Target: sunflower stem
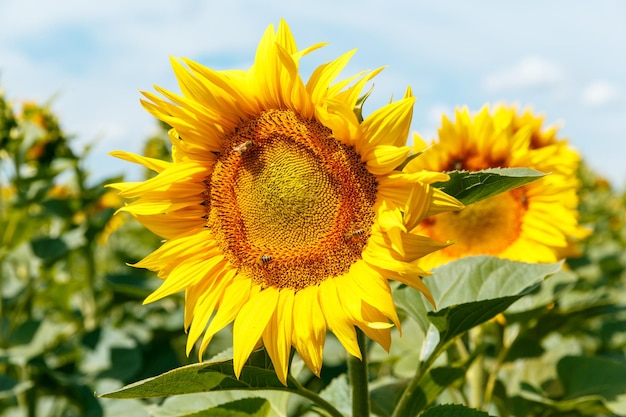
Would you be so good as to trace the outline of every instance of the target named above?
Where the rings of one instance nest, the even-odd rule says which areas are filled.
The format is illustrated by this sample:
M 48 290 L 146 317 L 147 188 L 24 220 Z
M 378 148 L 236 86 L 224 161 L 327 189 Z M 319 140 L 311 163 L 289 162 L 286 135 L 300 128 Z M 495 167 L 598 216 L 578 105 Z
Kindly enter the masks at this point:
M 363 332 L 357 328 L 356 330 L 357 340 L 361 353 L 362 359 L 350 356 L 348 360 L 349 377 L 352 390 L 352 416 L 370 416 L 370 407 L 368 383 L 368 368 L 367 357 L 366 338 Z

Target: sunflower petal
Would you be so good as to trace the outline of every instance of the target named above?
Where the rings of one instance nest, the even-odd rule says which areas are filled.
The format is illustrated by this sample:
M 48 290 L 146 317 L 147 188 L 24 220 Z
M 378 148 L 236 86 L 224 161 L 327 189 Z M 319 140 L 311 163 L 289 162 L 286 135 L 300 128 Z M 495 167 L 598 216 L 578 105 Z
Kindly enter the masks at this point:
M 280 381 L 285 385 L 287 385 L 286 381 L 290 355 L 293 325 L 293 314 L 295 297 L 293 289 L 284 289 L 279 291 L 279 296 L 276 308 L 270 320 L 263 333 L 263 342 L 271 359 Z
M 323 349 L 326 333 L 326 322 L 320 305 L 319 296 L 319 289 L 316 285 L 299 290 L 295 295 L 293 314 L 293 335 L 292 333 L 293 344 L 300 355 L 309 368 L 319 377 L 322 365 L 322 357 Z
M 335 335 L 340 342 L 348 352 L 350 354 L 361 359 L 361 355 L 356 336 L 356 332 L 354 326 L 349 320 L 346 312 L 343 307 L 338 295 L 336 283 L 333 279 L 327 279 L 319 285 L 319 299 L 328 327 Z
M 279 291 L 272 286 L 254 293 L 247 302 L 242 307 L 235 318 L 233 330 L 233 346 L 234 356 L 233 360 L 234 372 L 237 378 L 239 378 L 243 365 L 258 342 L 276 309 L 279 297 Z

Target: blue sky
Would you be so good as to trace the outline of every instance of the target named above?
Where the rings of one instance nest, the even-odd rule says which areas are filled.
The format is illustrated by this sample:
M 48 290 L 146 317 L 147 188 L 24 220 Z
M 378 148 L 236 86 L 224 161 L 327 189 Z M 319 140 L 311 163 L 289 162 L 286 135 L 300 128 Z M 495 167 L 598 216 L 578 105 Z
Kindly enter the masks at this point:
M 507 2 L 479 0 L 470 2 L 446 0 L 436 2 L 384 0 L 300 2 L 296 0 L 222 1 L 78 0 L 0 0 L 0 85 L 12 100 L 52 101 L 66 131 L 75 135 L 76 148 L 95 142 L 88 164 L 95 178 L 125 173 L 132 178 L 137 172 L 106 154 L 115 149 L 139 152 L 145 138 L 157 128 L 155 122 L 139 105 L 139 90 L 151 90 L 154 84 L 178 90 L 169 62 L 169 56 L 189 57 L 215 69 L 246 68 L 251 65 L 257 43 L 267 25 L 285 17 L 301 48 L 325 40 L 331 44 L 304 59 L 304 72 L 353 48 L 359 49 L 344 75 L 387 65 L 387 69 L 375 79 L 375 90 L 364 111 L 369 111 L 402 94 L 409 84 L 417 97 L 412 128 L 428 139 L 435 135 L 442 113 L 451 114 L 455 107 L 465 105 L 477 111 L 486 103 L 516 103 L 546 115 L 547 124 L 559 124 L 561 137 L 568 138 L 595 170 L 608 178 L 619 188 L 626 183 L 626 2 L 542 1 Z

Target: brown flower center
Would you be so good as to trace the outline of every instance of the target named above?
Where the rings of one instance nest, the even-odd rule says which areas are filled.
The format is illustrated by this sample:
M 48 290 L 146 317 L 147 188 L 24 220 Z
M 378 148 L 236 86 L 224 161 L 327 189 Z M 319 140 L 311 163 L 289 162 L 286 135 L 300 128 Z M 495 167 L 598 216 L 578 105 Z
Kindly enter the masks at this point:
M 228 137 L 211 177 L 207 179 L 206 205 L 208 212 L 208 226 L 214 233 L 229 261 L 243 273 L 265 287 L 290 288 L 297 290 L 320 283 L 327 278 L 347 272 L 352 264 L 360 258 L 374 220 L 373 206 L 376 198 L 376 178 L 369 173 L 353 148 L 342 144 L 332 137 L 332 132 L 317 121 L 303 119 L 291 110 L 270 110 L 253 119 L 243 123 Z
M 448 256 L 455 257 L 484 254 L 489 255 L 498 255 L 516 240 L 521 232 L 523 216 L 527 210 L 526 198 L 523 187 L 471 204 L 461 211 L 442 213 L 424 220 L 422 226 L 430 236 L 437 240 L 453 240 L 455 244 L 441 250 Z

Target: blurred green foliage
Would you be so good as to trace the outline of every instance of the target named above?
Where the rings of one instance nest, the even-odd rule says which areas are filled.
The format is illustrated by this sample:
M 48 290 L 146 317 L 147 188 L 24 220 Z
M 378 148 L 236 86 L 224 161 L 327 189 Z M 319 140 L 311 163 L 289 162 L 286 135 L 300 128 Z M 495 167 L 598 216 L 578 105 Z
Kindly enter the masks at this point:
M 94 391 L 114 388 L 189 362 L 184 353 L 185 334 L 181 331 L 182 305 L 178 300 L 142 307 L 140 302 L 159 284 L 153 275 L 128 267 L 125 263 L 138 261 L 158 245 L 158 239 L 125 215 L 112 216 L 121 203 L 115 192 L 104 188 L 104 184 L 122 180 L 114 177 L 92 182 L 83 164 L 88 149 L 77 155 L 72 149 L 71 142 L 48 105 L 25 103 L 18 110 L 0 93 L 0 288 L 0 416 L 92 416 L 119 415 L 119 405 L 95 398 Z M 124 415 L 133 415 L 133 404 L 124 404 Z M 137 402 L 135 415 L 146 415 Z
M 19 109 L 0 94 L 0 416 L 184 416 L 224 403 L 219 415 L 233 415 L 226 409 L 258 416 L 314 415 L 310 403 L 282 392 L 267 395 L 257 392 L 273 404 L 244 402 L 238 393 L 202 393 L 164 399 L 113 399 L 94 396 L 196 361 L 184 356 L 186 336 L 182 330 L 183 297 L 172 297 L 143 307 L 142 300 L 161 283 L 152 273 L 128 267 L 155 249 L 160 241 L 126 214 L 112 216 L 122 201 L 103 185 L 124 180 L 116 177 L 93 181 L 83 165 L 88 148 L 77 154 L 48 104 L 23 103 Z M 516 266 L 487 259 L 465 259 L 437 271 L 430 281 L 455 289 L 451 292 L 432 287 L 433 295 L 446 292 L 449 300 L 438 302 L 440 310 L 432 313 L 420 294 L 398 285 L 395 292 L 403 324 L 403 337 L 395 332 L 390 354 L 373 345 L 369 356 L 373 413 L 390 417 L 400 392 L 408 385 L 420 362 L 430 364 L 406 409 L 423 410 L 435 404 L 465 404 L 493 415 L 522 416 L 626 415 L 626 195 L 613 189 L 610 184 L 583 166 L 580 173 L 580 222 L 593 230 L 577 258 L 569 259 L 561 272 L 558 265 L 542 266 L 525 281 L 511 282 Z M 325 362 L 320 380 L 303 367 L 292 366 L 292 373 L 304 387 L 316 393 L 347 415 L 350 411 L 344 351 L 331 335 L 325 347 Z M 159 126 L 158 132 L 146 141 L 145 154 L 155 158 L 168 158 L 166 126 Z M 211 342 L 209 357 L 231 346 L 228 332 Z M 464 268 L 478 268 L 489 274 L 460 280 Z M 489 280 L 503 282 L 478 295 L 470 292 Z M 444 415 L 455 407 L 429 408 L 427 415 Z M 180 387 L 162 383 L 162 395 Z M 182 375 L 201 368 L 180 369 Z M 148 383 L 160 385 L 160 378 Z

